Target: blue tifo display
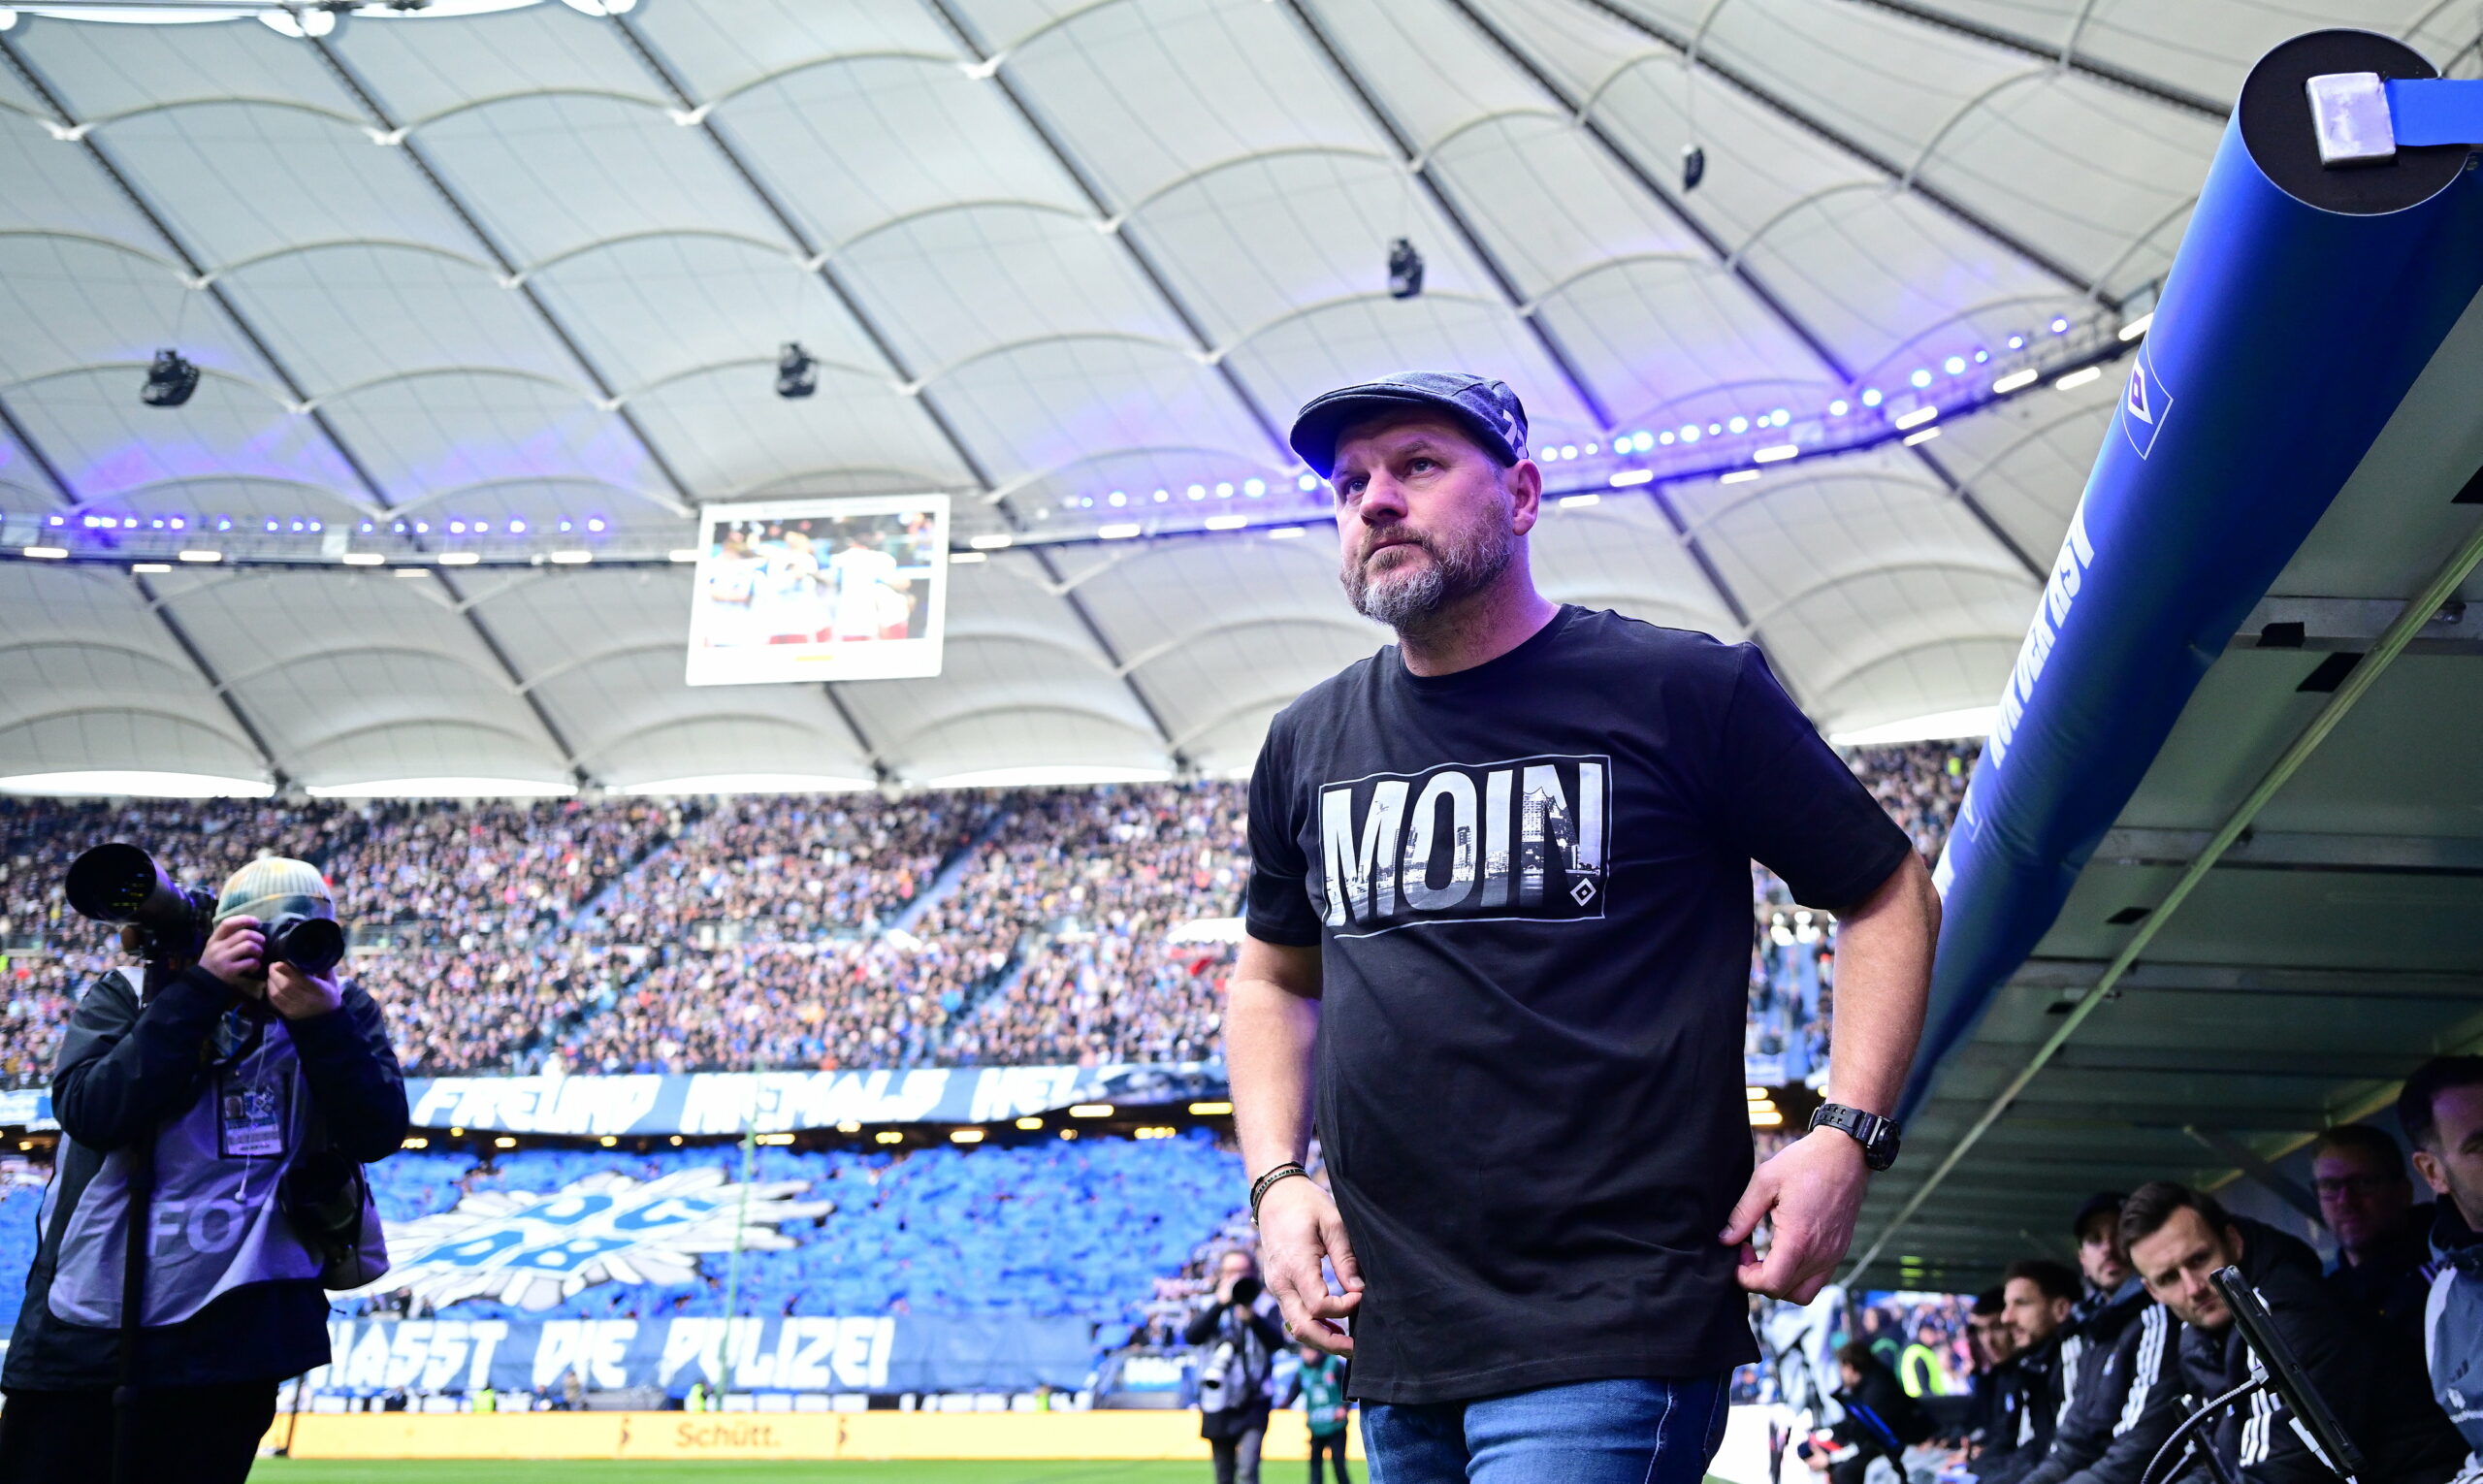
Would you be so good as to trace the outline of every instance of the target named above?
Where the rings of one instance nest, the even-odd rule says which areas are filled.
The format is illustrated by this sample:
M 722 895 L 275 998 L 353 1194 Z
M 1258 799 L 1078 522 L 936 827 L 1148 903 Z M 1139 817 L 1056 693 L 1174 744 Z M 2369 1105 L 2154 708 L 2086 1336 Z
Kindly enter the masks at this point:
M 726 1377 L 726 1272 L 736 1223 L 743 1228 L 731 1349 L 734 1389 L 865 1392 L 1019 1390 L 1082 1386 L 1100 1348 L 1120 1341 L 1159 1277 L 1178 1272 L 1242 1185 L 1238 1160 L 1204 1134 L 1145 1142 L 1103 1140 L 888 1154 L 758 1147 L 746 1193 L 739 1147 L 713 1147 L 636 1156 L 606 1149 L 508 1151 L 480 1171 L 467 1155 L 407 1151 L 371 1168 L 396 1268 L 367 1295 L 340 1297 L 331 1335 L 337 1362 L 311 1383 L 331 1393 L 468 1389 L 485 1376 L 503 1391 L 556 1383 L 574 1365 L 590 1388 L 716 1386 Z M 0 1264 L 29 1258 L 37 1189 L 0 1193 Z

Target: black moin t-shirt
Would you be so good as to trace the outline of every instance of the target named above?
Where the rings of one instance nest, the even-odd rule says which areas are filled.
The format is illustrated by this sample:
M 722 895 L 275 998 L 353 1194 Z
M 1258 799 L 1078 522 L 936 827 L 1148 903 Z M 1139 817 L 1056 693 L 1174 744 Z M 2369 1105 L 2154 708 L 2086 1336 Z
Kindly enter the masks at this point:
M 1412 676 L 1392 646 L 1306 693 L 1274 720 L 1251 783 L 1248 932 L 1266 943 L 1323 948 L 1314 1118 L 1366 1288 L 1355 1329 L 1354 1394 L 1383 1403 L 1454 1401 L 1598 1377 L 1702 1375 L 1757 1358 L 1731 1251 L 1717 1239 L 1753 1168 L 1740 1065 L 1753 929 L 1750 861 L 1765 862 L 1804 903 L 1833 911 L 1859 905 L 1900 865 L 1911 844 L 1812 728 L 1753 647 L 1567 606 L 1509 654 L 1447 676 Z

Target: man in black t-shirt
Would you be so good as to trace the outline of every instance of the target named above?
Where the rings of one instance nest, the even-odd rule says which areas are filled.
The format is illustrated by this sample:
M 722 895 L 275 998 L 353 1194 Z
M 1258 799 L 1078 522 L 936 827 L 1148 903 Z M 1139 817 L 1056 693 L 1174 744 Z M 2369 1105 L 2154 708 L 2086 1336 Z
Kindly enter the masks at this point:
M 1251 784 L 1247 937 L 1228 994 L 1227 1053 L 1267 1278 L 1297 1336 L 1352 1359 L 1374 1475 L 1398 1484 L 1442 1481 L 1695 1484 L 1721 1436 L 1730 1369 L 1754 1358 L 1745 1293 L 1810 1300 L 1845 1252 L 1870 1167 L 1895 1155 L 1890 1113 L 1919 1031 L 1938 912 L 1926 870 L 1899 831 L 1819 737 L 1752 647 L 1548 601 L 1533 587 L 1526 542 L 1542 501 L 1521 403 L 1501 382 L 1418 371 L 1328 394 L 1304 408 L 1291 442 L 1334 486 L 1346 597 L 1401 641 L 1311 690 L 1274 720 Z M 1751 930 L 1748 866 L 1755 857 L 1778 872 L 1800 901 L 1842 916 L 1829 1120 L 1754 1172 L 1740 1060 Z M 1298 1172 L 1315 1120 L 1335 1198 Z M 1774 1237 L 1761 1263 L 1747 1242 L 1769 1217 Z

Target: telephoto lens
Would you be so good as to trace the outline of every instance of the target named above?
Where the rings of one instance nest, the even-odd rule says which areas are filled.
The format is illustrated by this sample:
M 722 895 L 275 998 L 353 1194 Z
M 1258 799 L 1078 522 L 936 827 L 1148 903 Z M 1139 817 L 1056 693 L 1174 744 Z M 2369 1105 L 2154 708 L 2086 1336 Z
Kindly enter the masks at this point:
M 124 843 L 113 843 L 86 850 L 72 864 L 64 881 L 64 893 L 71 907 L 83 917 L 108 924 L 137 927 L 163 952 L 193 956 L 206 939 L 211 914 L 209 898 L 177 886 L 145 850 Z

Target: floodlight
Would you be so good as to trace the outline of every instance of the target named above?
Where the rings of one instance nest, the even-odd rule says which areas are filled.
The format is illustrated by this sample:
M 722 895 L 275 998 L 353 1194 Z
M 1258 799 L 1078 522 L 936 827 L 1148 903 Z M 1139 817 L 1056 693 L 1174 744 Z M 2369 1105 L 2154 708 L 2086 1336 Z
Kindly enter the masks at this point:
M 818 384 L 818 362 L 796 342 L 786 342 L 778 364 L 775 390 L 779 396 L 790 400 L 809 397 L 816 392 Z
M 1388 283 L 1391 296 L 1398 299 L 1409 299 L 1419 296 L 1424 288 L 1425 263 L 1408 239 L 1399 238 L 1393 242 L 1388 259 Z
M 177 407 L 185 403 L 195 392 L 201 376 L 199 369 L 171 347 L 156 352 L 141 395 L 142 402 L 149 406 Z

